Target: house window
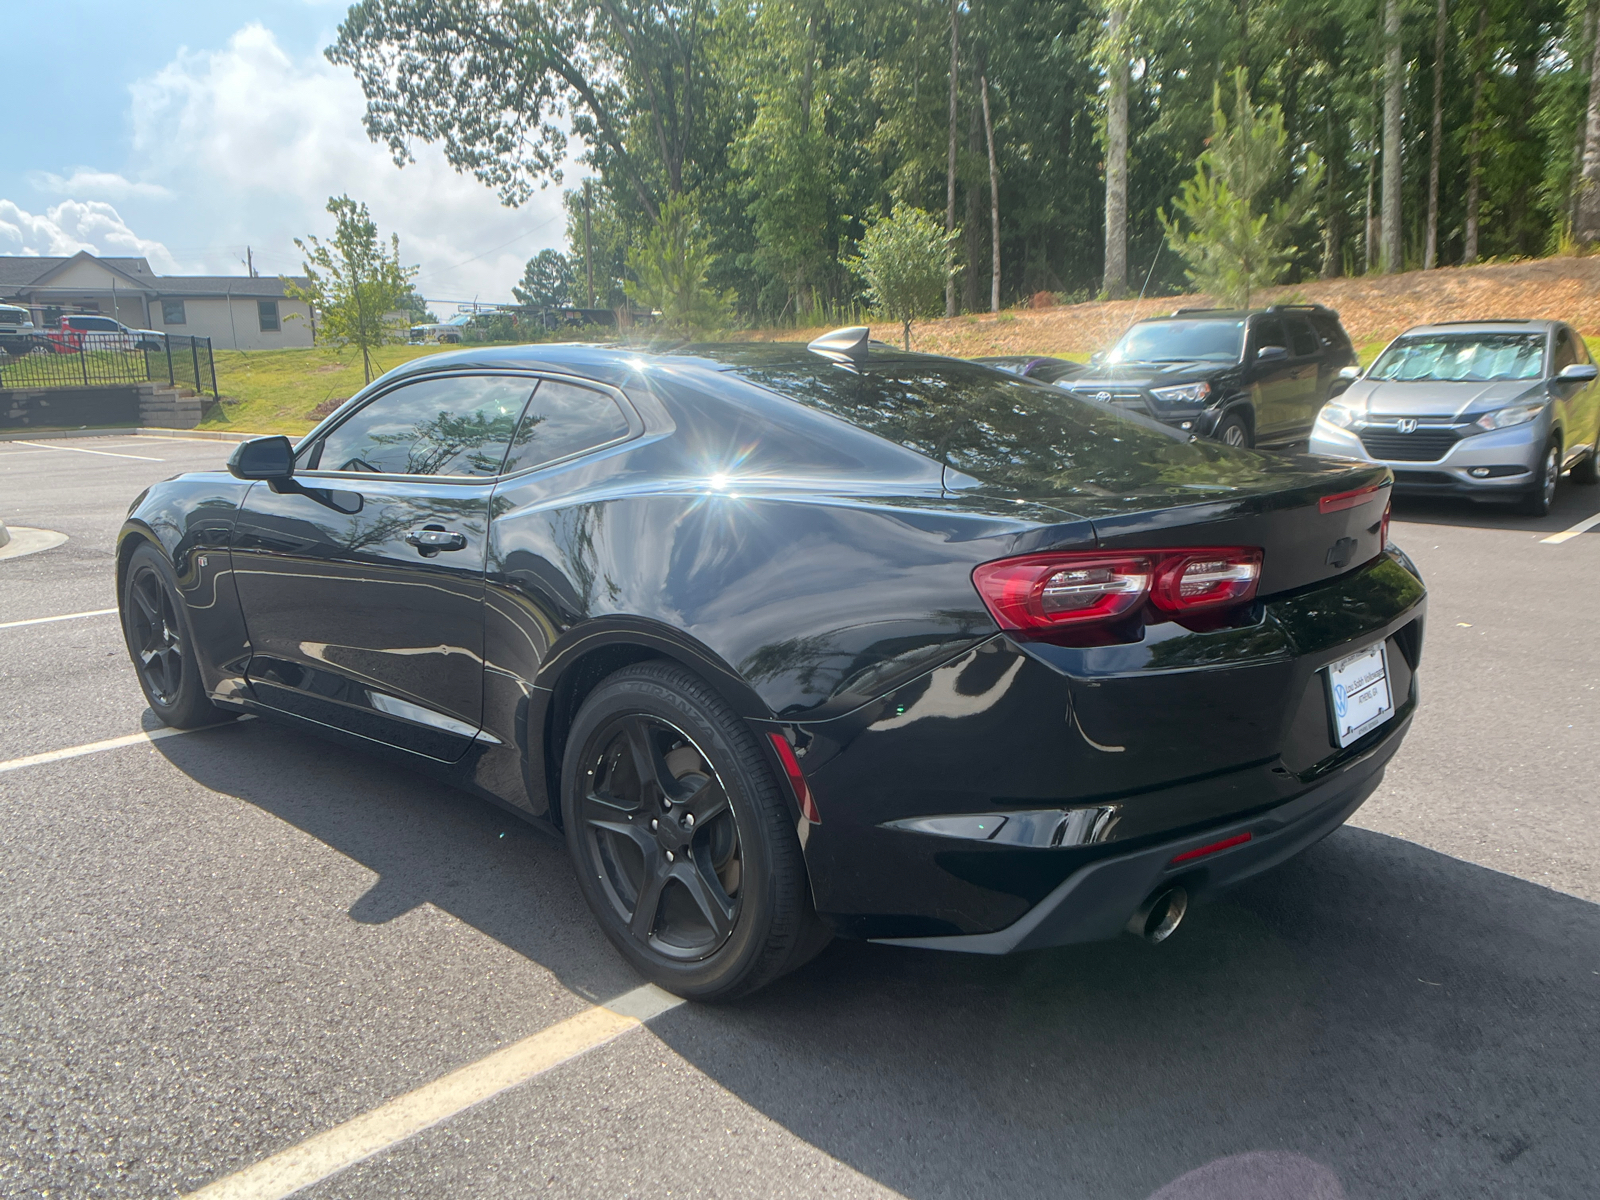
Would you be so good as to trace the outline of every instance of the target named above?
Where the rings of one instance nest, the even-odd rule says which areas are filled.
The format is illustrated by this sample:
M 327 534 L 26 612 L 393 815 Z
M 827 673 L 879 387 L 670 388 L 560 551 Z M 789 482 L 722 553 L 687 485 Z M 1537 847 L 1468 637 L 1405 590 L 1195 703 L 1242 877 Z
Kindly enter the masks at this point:
M 258 300 L 259 327 L 262 332 L 276 332 L 280 330 L 278 300 Z
M 162 317 L 164 325 L 186 325 L 185 305 L 183 299 L 163 299 L 161 303 L 162 307 Z

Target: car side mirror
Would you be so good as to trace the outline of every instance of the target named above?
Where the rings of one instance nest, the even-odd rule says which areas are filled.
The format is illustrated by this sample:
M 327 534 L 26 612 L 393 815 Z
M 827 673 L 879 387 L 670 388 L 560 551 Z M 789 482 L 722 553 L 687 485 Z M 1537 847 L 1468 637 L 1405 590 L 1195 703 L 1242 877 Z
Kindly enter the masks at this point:
M 1593 364 L 1572 363 L 1563 368 L 1556 377 L 1563 382 L 1584 382 L 1593 381 L 1600 373 L 1600 369 Z
M 1105 351 L 1101 350 L 1097 350 L 1092 353 L 1089 360 L 1091 364 L 1099 364 L 1105 360 Z
M 1258 361 L 1265 362 L 1286 360 L 1289 356 L 1286 346 L 1268 345 L 1259 348 L 1256 357 Z
M 1361 377 L 1362 372 L 1360 366 L 1350 365 L 1341 368 L 1337 373 L 1337 378 L 1346 381 L 1353 381 Z
M 288 437 L 279 435 L 251 439 L 240 444 L 229 458 L 227 465 L 230 473 L 241 480 L 279 480 L 291 478 L 293 471 L 293 447 Z

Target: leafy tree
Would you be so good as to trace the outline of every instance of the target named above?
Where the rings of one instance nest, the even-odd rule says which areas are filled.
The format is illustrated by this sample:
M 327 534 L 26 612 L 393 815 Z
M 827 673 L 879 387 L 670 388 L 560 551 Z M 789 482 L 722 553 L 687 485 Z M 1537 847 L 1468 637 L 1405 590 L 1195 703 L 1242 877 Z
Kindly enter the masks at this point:
M 361 351 L 366 383 L 372 379 L 371 351 L 375 347 L 404 340 L 405 332 L 396 328 L 387 314 L 406 308 L 417 268 L 401 264 L 398 236 L 392 234 L 387 252 L 379 239 L 377 228 L 365 205 L 346 196 L 330 197 L 326 208 L 335 218 L 335 234 L 327 245 L 312 234 L 294 243 L 306 257 L 302 267 L 310 285 L 304 287 L 285 279 L 285 294 L 313 305 L 321 316 L 316 332 L 319 340 L 339 346 L 354 345 Z
M 859 255 L 850 265 L 867 281 L 870 301 L 887 316 L 901 323 L 905 348 L 909 350 L 913 320 L 939 310 L 943 302 L 945 285 L 954 272 L 953 251 L 961 230 L 944 231 L 939 221 L 927 212 L 899 203 L 890 216 L 871 224 L 861 241 Z
M 411 288 L 403 298 L 400 307 L 409 313 L 413 324 L 438 324 L 438 317 L 428 308 L 426 299 Z
M 1187 275 L 1196 287 L 1228 303 L 1248 304 L 1252 291 L 1280 280 L 1296 248 L 1287 239 L 1313 201 L 1322 176 L 1321 162 L 1313 156 L 1288 196 L 1263 206 L 1260 199 L 1288 173 L 1287 135 L 1281 109 L 1274 104 L 1258 110 L 1252 105 L 1243 70 L 1235 73 L 1235 110 L 1231 123 L 1222 106 L 1220 84 L 1213 95 L 1213 134 L 1208 147 L 1199 157 L 1196 175 L 1185 183 L 1173 206 L 1189 226 L 1187 231 L 1160 213 L 1172 247 L 1188 265 Z
M 635 278 L 624 285 L 628 297 L 660 312 L 663 326 L 683 332 L 701 332 L 722 328 L 730 321 L 733 309 L 733 295 L 710 286 L 707 276 L 715 257 L 702 230 L 697 212 L 688 197 L 674 196 L 664 204 L 655 226 L 637 242 L 628 254 L 628 265 Z
M 567 256 L 556 250 L 546 248 L 527 261 L 522 280 L 511 289 L 519 304 L 536 307 L 556 307 L 571 304 L 576 280 L 574 266 Z

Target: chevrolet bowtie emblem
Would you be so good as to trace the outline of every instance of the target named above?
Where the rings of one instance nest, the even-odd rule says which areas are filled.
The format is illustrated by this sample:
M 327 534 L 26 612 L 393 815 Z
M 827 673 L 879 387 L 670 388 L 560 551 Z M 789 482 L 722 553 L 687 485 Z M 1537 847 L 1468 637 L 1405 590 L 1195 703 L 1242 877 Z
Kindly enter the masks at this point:
M 1357 547 L 1357 540 L 1349 537 L 1344 537 L 1335 542 L 1328 551 L 1325 560 L 1326 564 L 1341 569 L 1349 563 Z
M 1418 426 L 1418 420 L 1407 418 L 1405 419 L 1398 419 L 1396 428 L 1398 432 L 1408 434 L 1414 432 Z

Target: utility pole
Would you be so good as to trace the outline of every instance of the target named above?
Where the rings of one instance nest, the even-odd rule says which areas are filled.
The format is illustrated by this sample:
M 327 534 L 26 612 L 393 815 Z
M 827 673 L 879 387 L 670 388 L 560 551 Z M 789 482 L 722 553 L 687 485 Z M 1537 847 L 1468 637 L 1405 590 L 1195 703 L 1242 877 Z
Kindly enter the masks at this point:
M 584 249 L 586 280 L 586 307 L 592 309 L 594 305 L 594 285 L 592 265 L 591 236 L 591 198 L 590 193 L 591 181 L 585 178 L 583 190 L 583 215 Z
M 253 265 L 253 251 L 247 244 L 247 275 L 252 278 L 256 277 L 256 271 Z

